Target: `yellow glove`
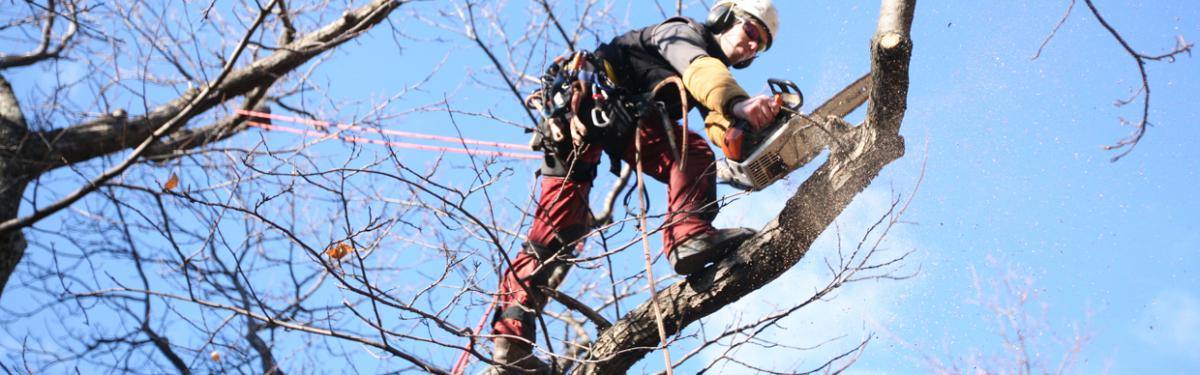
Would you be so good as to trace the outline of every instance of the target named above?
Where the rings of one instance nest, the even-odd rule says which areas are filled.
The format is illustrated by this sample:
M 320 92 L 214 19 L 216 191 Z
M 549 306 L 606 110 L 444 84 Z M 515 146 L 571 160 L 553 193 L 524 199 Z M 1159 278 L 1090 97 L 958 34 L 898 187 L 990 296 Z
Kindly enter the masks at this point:
M 685 87 L 691 95 L 710 111 L 705 118 L 706 133 L 712 143 L 724 149 L 726 131 L 733 123 L 731 106 L 738 101 L 749 97 L 745 90 L 738 85 L 728 68 L 719 59 L 709 56 L 694 59 L 682 76 Z
M 711 142 L 724 150 L 725 134 L 728 128 L 732 126 L 733 122 L 731 118 L 716 112 L 712 110 L 705 118 L 705 126 L 706 132 L 710 141 Z

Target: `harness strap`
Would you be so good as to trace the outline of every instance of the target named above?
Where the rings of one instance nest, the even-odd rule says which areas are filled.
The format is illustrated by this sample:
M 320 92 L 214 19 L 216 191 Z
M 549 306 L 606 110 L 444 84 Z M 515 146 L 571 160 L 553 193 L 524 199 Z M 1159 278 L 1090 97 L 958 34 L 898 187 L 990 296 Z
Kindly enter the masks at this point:
M 536 320 L 535 314 L 523 307 L 518 305 L 512 305 L 500 312 L 499 317 L 502 319 L 509 319 L 521 321 L 522 323 L 531 324 Z

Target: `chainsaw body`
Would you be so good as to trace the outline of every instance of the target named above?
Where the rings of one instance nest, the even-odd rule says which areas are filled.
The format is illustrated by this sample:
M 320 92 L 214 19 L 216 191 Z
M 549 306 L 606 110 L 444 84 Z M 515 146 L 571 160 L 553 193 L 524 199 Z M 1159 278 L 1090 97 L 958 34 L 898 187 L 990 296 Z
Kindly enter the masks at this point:
M 762 190 L 813 160 L 826 146 L 828 137 L 822 121 L 829 115 L 844 117 L 865 102 L 870 81 L 869 75 L 864 75 L 821 106 L 810 115 L 800 112 L 804 97 L 791 81 L 775 79 L 768 80 L 772 93 L 784 99 L 781 110 L 771 125 L 759 130 L 749 130 L 748 124 L 736 124 L 748 133 L 744 146 L 746 156 L 737 161 L 727 158 L 717 161 L 717 177 L 719 181 L 740 189 L 751 191 Z
M 798 113 L 780 115 L 775 124 L 751 136 L 758 138 L 749 142 L 752 146 L 750 153 L 744 160 L 737 161 L 726 158 L 717 162 L 717 176 L 719 180 L 739 189 L 754 191 L 764 189 L 809 162 L 818 155 L 825 145 L 814 137 L 806 137 L 805 129 L 816 126 L 815 122 L 806 115 Z

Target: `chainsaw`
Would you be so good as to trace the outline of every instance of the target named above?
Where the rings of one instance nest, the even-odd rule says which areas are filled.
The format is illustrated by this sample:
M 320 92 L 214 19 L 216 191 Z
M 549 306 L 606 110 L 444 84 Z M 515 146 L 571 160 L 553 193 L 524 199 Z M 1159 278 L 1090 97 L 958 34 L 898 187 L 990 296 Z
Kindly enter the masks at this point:
M 727 144 L 726 149 L 736 151 L 717 162 L 717 179 L 741 190 L 755 191 L 762 190 L 813 160 L 828 145 L 829 135 L 826 119 L 830 115 L 844 117 L 862 105 L 867 100 L 870 77 L 867 73 L 832 97 L 809 115 L 800 111 L 804 96 L 794 83 L 780 79 L 769 79 L 768 84 L 781 109 L 772 124 L 756 130 L 743 120 L 738 121 L 728 131 L 733 135 L 726 138 L 728 143 L 731 138 L 739 138 L 740 145 L 732 147 Z

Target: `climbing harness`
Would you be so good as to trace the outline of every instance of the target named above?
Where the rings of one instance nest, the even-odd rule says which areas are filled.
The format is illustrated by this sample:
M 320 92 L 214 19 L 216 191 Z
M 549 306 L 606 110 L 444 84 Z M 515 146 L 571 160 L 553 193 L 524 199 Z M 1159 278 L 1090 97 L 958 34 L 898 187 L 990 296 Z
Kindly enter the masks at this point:
M 676 76 L 669 77 L 660 82 L 647 94 L 634 93 L 620 86 L 612 65 L 606 60 L 588 51 L 579 51 L 563 57 L 556 58 L 540 78 L 541 87 L 526 98 L 525 104 L 543 117 L 530 141 L 531 149 L 566 156 L 570 149 L 571 141 L 567 136 L 574 121 L 585 127 L 582 143 L 615 143 L 622 144 L 630 139 L 640 119 L 650 116 L 658 117 L 667 135 L 673 157 L 683 167 L 685 160 L 684 145 L 687 141 L 687 125 L 688 97 L 682 81 Z M 664 103 L 656 100 L 659 91 L 669 85 L 675 85 L 680 97 L 684 134 L 677 148 L 675 133 Z M 605 149 L 609 155 L 611 172 L 619 174 L 619 155 L 612 144 L 605 144 Z
M 584 125 L 587 131 L 582 142 L 593 143 L 612 132 L 622 133 L 632 127 L 640 110 L 636 101 L 628 100 L 631 96 L 614 81 L 615 73 L 609 62 L 589 52 L 581 51 L 555 59 L 540 78 L 540 88 L 526 98 L 526 105 L 540 114 L 542 118 L 529 145 L 535 150 L 550 150 L 561 149 L 567 141 L 567 136 L 573 119 Z M 549 129 L 556 126 L 560 129 Z

